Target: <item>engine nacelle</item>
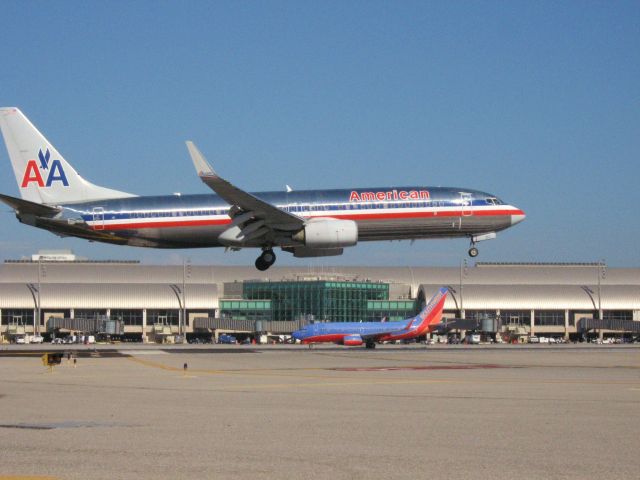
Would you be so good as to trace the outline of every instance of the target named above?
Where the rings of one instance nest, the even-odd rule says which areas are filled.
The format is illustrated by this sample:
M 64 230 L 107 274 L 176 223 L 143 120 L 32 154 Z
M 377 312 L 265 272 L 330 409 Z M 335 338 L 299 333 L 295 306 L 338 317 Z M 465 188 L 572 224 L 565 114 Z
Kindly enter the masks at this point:
M 305 225 L 304 229 L 294 235 L 293 239 L 303 243 L 307 247 L 318 249 L 328 249 L 352 246 L 356 244 L 358 239 L 358 228 L 356 222 L 349 220 L 320 219 L 310 221 Z
M 354 335 L 348 335 L 344 337 L 343 338 L 343 345 L 348 346 L 359 346 L 363 344 L 363 340 L 361 336 L 356 334 L 352 334 Z

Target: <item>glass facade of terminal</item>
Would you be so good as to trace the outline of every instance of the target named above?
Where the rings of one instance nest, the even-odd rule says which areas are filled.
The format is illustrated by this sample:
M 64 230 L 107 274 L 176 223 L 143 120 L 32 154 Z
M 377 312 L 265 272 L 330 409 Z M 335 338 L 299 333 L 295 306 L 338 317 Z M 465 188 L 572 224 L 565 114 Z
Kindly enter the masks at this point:
M 238 300 L 220 300 L 219 306 L 221 318 L 229 318 L 237 320 L 260 320 L 267 321 L 272 320 L 271 307 L 271 300 L 258 301 Z
M 396 300 L 388 301 L 372 300 L 367 302 L 367 312 L 369 316 L 368 320 L 373 321 L 380 320 L 385 317 L 387 321 L 397 321 L 409 318 L 417 313 L 417 302 L 414 300 Z
M 34 309 L 2 309 L 2 315 L 1 317 L 2 325 L 20 325 L 18 326 L 32 325 L 34 318 Z
M 179 310 L 171 309 L 156 310 L 149 309 L 147 312 L 147 325 L 154 325 L 177 326 L 179 323 Z
M 525 326 L 530 325 L 531 321 L 531 310 L 501 310 L 500 313 L 503 325 L 521 326 Z
M 111 309 L 110 314 L 110 318 L 114 320 L 118 320 L 122 321 L 124 325 L 129 326 L 143 326 L 143 311 L 140 309 Z
M 350 322 L 380 320 L 385 317 L 390 320 L 404 319 L 414 314 L 416 303 L 412 300 L 389 301 L 389 284 L 360 281 L 302 280 L 300 281 L 265 282 L 245 282 L 243 286 L 242 299 L 224 299 L 220 301 L 220 315 L 227 318 L 283 321 L 305 319 L 320 321 L 343 322 Z
M 565 314 L 564 310 L 535 310 L 534 322 L 536 326 L 565 326 Z

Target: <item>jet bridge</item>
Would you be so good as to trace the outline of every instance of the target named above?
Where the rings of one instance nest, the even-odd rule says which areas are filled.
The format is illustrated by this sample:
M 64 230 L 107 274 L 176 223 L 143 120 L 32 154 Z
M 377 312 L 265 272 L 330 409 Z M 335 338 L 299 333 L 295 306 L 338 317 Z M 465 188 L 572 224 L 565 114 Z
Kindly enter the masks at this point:
M 586 318 L 579 318 L 576 323 L 576 329 L 578 333 L 586 333 L 590 331 L 601 331 L 605 330 L 607 331 L 625 333 L 640 333 L 640 322 L 631 320 L 600 319 Z
M 91 319 L 83 318 L 64 318 L 50 317 L 47 321 L 47 332 L 61 331 L 72 332 L 80 332 L 95 335 L 120 335 L 124 333 L 123 321 L 119 320 L 113 320 L 106 316 Z

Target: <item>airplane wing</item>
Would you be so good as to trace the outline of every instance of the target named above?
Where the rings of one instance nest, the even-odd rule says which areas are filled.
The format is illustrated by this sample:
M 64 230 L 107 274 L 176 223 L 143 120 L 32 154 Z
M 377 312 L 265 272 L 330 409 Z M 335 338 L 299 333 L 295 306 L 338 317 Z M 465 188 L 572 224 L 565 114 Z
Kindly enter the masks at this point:
M 218 175 L 197 148 L 190 140 L 186 144 L 199 177 L 208 186 L 236 210 L 231 217 L 235 219 L 233 226 L 239 227 L 237 238 L 260 242 L 261 237 L 266 238 L 270 232 L 273 237 L 273 230 L 294 231 L 303 227 L 305 222 L 303 218 L 285 211 L 237 187 Z
M 8 205 L 18 213 L 22 214 L 33 215 L 39 217 L 53 217 L 61 211 L 59 208 L 33 202 L 10 196 L 2 194 L 0 194 L 0 201 Z
M 399 329 L 395 328 L 396 329 L 390 329 L 385 331 L 368 334 L 360 334 L 363 340 L 377 340 L 384 337 L 391 335 L 391 336 L 398 335 L 403 333 L 407 333 L 407 329 L 403 328 Z

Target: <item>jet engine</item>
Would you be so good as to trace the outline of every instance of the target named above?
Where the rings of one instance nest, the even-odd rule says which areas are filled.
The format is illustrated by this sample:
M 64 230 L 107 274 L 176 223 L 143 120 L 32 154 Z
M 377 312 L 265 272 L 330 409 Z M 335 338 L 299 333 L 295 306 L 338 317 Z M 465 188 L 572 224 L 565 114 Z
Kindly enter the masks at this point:
M 321 219 L 309 221 L 302 230 L 293 235 L 293 240 L 301 242 L 307 247 L 318 249 L 335 249 L 335 248 L 352 246 L 356 244 L 358 239 L 358 228 L 356 222 L 349 220 Z
M 356 334 L 352 334 L 354 335 L 348 335 L 343 338 L 343 344 L 346 346 L 359 346 L 363 344 L 363 340 L 361 336 Z

